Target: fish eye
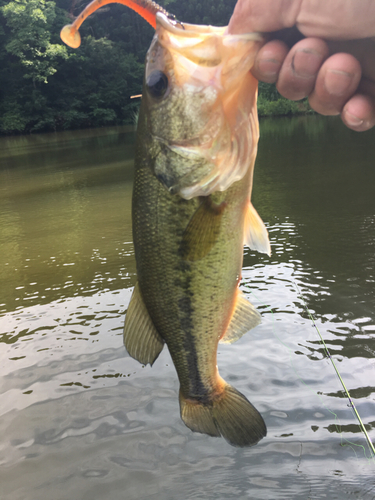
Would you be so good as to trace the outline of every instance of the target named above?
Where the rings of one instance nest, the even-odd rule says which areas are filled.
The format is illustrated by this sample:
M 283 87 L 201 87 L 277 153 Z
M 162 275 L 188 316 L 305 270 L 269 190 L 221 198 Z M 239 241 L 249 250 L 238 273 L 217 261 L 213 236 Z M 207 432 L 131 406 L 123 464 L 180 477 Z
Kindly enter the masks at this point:
M 147 88 L 152 97 L 156 99 L 161 99 L 165 94 L 168 88 L 168 79 L 166 75 L 162 72 L 158 70 L 154 70 L 148 77 L 146 83 Z

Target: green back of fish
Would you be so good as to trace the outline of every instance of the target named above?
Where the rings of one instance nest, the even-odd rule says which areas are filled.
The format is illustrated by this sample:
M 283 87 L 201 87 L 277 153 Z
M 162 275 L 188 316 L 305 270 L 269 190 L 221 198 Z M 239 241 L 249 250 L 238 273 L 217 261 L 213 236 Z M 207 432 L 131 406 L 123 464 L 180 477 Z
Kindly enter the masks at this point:
M 249 203 L 252 170 L 240 181 L 233 184 L 227 191 L 214 193 L 210 196 L 185 200 L 177 194 L 173 195 L 157 180 L 153 172 L 153 162 L 148 145 L 144 110 L 141 108 L 137 138 L 133 195 L 133 233 L 138 279 L 127 313 L 124 334 L 125 344 L 129 353 L 143 363 L 153 363 L 166 341 L 180 381 L 180 410 L 183 421 L 191 430 L 215 436 L 222 436 L 233 446 L 252 446 L 266 435 L 266 426 L 259 412 L 242 394 L 218 376 L 216 359 L 218 342 L 224 335 L 227 342 L 232 342 L 260 322 L 259 313 L 237 292 L 241 273 L 245 214 Z
M 244 214 L 250 188 L 248 175 L 225 192 L 211 195 L 210 200 L 203 198 L 185 200 L 178 195 L 171 195 L 152 174 L 153 160 L 149 155 L 143 132 L 145 115 L 141 112 L 137 144 L 133 198 L 133 231 L 138 277 L 141 292 L 148 311 L 157 330 L 167 344 L 178 372 L 183 392 L 189 394 L 201 389 L 197 380 L 192 376 L 197 370 L 205 385 L 210 385 L 212 377 L 216 376 L 216 353 L 218 340 L 224 334 L 229 322 L 234 303 L 236 290 L 241 271 L 242 259 Z

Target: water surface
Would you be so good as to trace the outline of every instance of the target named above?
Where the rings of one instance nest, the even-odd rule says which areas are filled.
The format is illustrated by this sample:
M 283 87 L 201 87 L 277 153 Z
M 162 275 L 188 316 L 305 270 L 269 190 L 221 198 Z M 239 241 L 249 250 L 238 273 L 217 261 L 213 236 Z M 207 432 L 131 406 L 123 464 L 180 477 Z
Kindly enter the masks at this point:
M 130 218 L 134 132 L 120 128 L 0 139 L 0 402 L 0 500 L 85 499 L 129 500 L 150 499 L 176 500 L 185 499 L 375 499 L 375 463 L 334 371 L 304 306 L 304 300 L 327 344 L 372 440 L 375 441 L 375 131 L 359 134 L 346 130 L 338 120 L 313 117 L 262 121 L 253 200 L 270 233 L 272 257 L 245 250 L 241 287 L 262 314 L 263 323 L 235 344 L 219 348 L 218 361 L 221 375 L 247 396 L 264 416 L 269 434 L 254 449 L 231 448 L 224 440 L 193 433 L 179 419 L 177 376 L 166 347 L 152 368 L 144 367 L 128 356 L 121 342 L 124 319 L 136 277 Z

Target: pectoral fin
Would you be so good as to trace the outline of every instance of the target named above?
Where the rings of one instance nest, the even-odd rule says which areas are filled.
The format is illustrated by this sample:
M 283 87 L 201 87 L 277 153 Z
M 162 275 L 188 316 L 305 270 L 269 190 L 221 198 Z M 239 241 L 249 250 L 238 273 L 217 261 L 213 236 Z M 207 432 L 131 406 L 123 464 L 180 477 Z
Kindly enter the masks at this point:
M 263 222 L 253 206 L 250 201 L 249 203 L 245 219 L 244 231 L 244 244 L 248 246 L 252 249 L 266 254 L 271 255 L 271 249 L 267 230 Z
M 210 252 L 217 240 L 219 234 L 223 212 L 226 206 L 226 201 L 219 204 L 214 203 L 210 197 L 205 197 L 203 201 L 192 217 L 184 233 L 180 246 L 180 255 L 184 260 L 195 261 L 202 259 Z
M 261 316 L 254 306 L 245 298 L 241 291 L 238 290 L 238 293 L 235 308 L 229 325 L 224 335 L 219 342 L 227 344 L 236 342 L 238 340 L 247 332 L 261 323 Z
M 157 331 L 148 312 L 143 300 L 138 282 L 134 289 L 127 312 L 125 320 L 124 332 L 123 336 L 125 346 L 130 356 L 137 360 L 141 363 L 146 365 L 148 363 L 153 364 L 163 348 L 164 342 Z

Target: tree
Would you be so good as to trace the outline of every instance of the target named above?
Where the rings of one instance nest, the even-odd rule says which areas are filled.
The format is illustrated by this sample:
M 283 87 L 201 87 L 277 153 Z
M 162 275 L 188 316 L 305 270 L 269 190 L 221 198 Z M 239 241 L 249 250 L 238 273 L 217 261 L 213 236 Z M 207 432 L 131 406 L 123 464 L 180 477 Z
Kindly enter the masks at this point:
M 50 40 L 51 36 L 51 27 L 56 16 L 55 9 L 55 3 L 51 1 L 39 0 L 16 0 L 8 3 L 1 8 L 2 13 L 6 21 L 6 24 L 10 31 L 10 35 L 4 49 L 12 56 L 19 60 L 24 69 L 23 77 L 27 79 L 31 79 L 33 83 L 40 82 L 47 83 L 48 77 L 52 75 L 56 72 L 56 66 L 60 58 L 66 59 L 68 57 L 66 48 L 61 44 L 51 44 Z
M 51 1 L 39 0 L 15 0 L 8 2 L 3 2 L 0 8 L 3 46 L 0 55 L 1 68 L 0 73 L 1 90 L 0 99 L 0 129 L 4 132 L 22 132 L 26 129 L 30 129 L 41 116 L 49 113 L 44 87 L 50 77 L 55 74 L 60 61 L 68 58 L 67 48 L 61 43 L 51 43 L 51 33 L 55 29 L 53 24 L 56 18 L 55 3 Z
M 113 125 L 131 124 L 137 103 L 130 99 L 130 95 L 142 93 L 143 62 L 153 35 L 153 28 L 130 9 L 118 4 L 110 5 L 100 9 L 87 19 L 81 27 L 82 45 L 76 50 L 68 48 L 61 42 L 59 35 L 61 28 L 77 17 L 90 0 L 0 0 L 0 133 L 20 133 Z M 201 24 L 226 25 L 237 0 L 159 0 L 162 5 L 182 22 Z M 260 84 L 259 114 L 268 115 L 292 113 L 302 111 L 301 105 L 282 100 L 273 85 Z

